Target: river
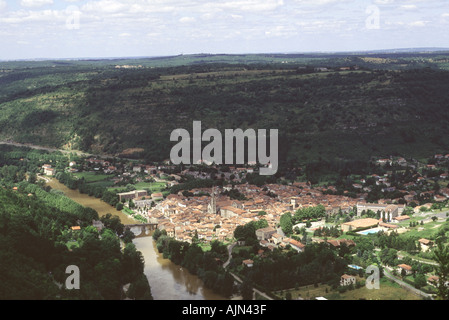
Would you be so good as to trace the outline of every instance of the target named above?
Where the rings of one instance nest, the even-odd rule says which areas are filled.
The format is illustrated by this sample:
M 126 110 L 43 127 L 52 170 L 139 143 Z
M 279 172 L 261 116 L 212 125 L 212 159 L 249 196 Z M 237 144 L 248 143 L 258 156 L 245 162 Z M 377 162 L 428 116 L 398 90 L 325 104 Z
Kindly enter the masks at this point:
M 173 263 L 168 259 L 164 259 L 161 253 L 158 252 L 155 242 L 152 237 L 139 237 L 132 240 L 136 247 L 143 255 L 145 262 L 144 272 L 146 275 L 150 284 L 153 297 L 156 300 L 225 300 L 225 298 L 204 287 L 203 282 L 197 276 L 193 275 L 187 270 Z
M 137 250 L 141 252 L 145 261 L 145 267 L 144 272 L 148 279 L 151 289 L 154 300 L 224 300 L 225 298 L 204 287 L 203 281 L 188 271 L 166 259 L 159 253 L 152 237 L 148 235 L 141 235 L 133 240 Z M 136 220 L 133 219 L 97 198 L 85 194 L 81 194 L 78 190 L 72 190 L 53 178 L 46 183 L 54 189 L 63 191 L 66 196 L 86 207 L 90 207 L 96 210 L 100 217 L 109 213 L 118 216 L 123 224 L 135 224 Z
M 81 193 L 77 190 L 73 190 L 61 183 L 55 178 L 53 178 L 46 182 L 47 185 L 54 189 L 63 191 L 66 196 L 86 207 L 90 207 L 96 210 L 100 217 L 110 213 L 119 217 L 121 222 L 126 225 L 140 223 L 122 212 L 117 210 L 113 207 L 97 198 Z

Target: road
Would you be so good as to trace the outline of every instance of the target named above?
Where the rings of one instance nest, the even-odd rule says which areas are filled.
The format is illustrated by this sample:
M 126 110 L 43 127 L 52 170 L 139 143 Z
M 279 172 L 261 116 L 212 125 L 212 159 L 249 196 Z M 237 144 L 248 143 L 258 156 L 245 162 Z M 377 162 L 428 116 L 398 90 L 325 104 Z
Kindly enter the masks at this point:
M 432 295 L 426 293 L 420 290 L 419 290 L 405 282 L 393 276 L 390 272 L 385 266 L 384 268 L 384 276 L 394 281 L 404 288 L 416 294 L 426 298 L 431 299 L 433 300 Z
M 422 260 L 417 258 L 412 257 L 402 254 L 399 250 L 398 254 L 398 258 L 401 259 L 403 259 L 405 257 L 409 257 L 413 260 L 418 261 L 419 263 L 432 265 L 437 266 L 438 266 L 438 263 L 432 261 L 428 261 L 423 259 Z
M 268 296 L 268 295 L 261 291 L 255 288 L 253 288 L 253 292 L 258 294 L 262 296 L 268 300 L 274 300 L 274 299 Z M 243 280 L 236 275 L 231 272 L 230 273 L 234 278 L 237 282 L 242 283 L 243 283 Z
M 436 216 L 439 219 L 445 220 L 449 217 L 447 215 L 449 212 L 447 209 L 446 211 L 438 212 L 439 213 L 431 212 L 420 213 L 414 216 L 417 216 L 424 217 L 423 221 L 425 222 L 423 223 L 427 223 L 432 221 L 432 217 Z
M 225 268 L 226 269 L 230 262 L 232 258 L 232 251 L 234 247 L 235 247 L 237 243 L 231 243 L 233 244 L 228 245 L 228 260 L 223 264 L 223 268 Z M 253 288 L 254 296 L 256 293 L 262 296 L 268 300 L 274 300 L 265 293 L 255 288 Z M 239 284 L 243 283 L 243 280 L 233 273 L 231 272 L 229 272 Z
M 93 154 L 80 151 L 76 150 L 67 150 L 55 148 L 36 145 L 31 144 L 27 143 L 21 143 L 10 141 L 0 141 L 0 145 L 7 145 L 19 147 L 27 147 L 32 149 L 48 151 L 49 152 L 59 152 L 68 154 L 72 153 L 82 157 L 93 157 L 101 159 L 106 159 L 117 158 L 132 161 L 141 160 L 143 159 L 135 159 L 120 157 L 115 155 L 101 154 Z
M 45 181 L 45 183 L 49 183 L 50 181 L 50 179 L 44 176 L 42 176 L 39 174 L 37 174 L 37 179 L 41 179 Z
M 84 152 L 72 150 L 66 150 L 48 147 L 41 146 L 25 143 L 20 143 L 9 141 L 0 141 L 0 144 L 13 146 L 20 147 L 27 147 L 33 149 L 42 150 L 50 152 L 56 152 L 58 151 L 64 153 L 74 153 L 81 156 L 95 156 Z M 98 156 L 100 155 L 95 155 L 96 156 L 100 157 Z
M 236 244 L 237 243 L 233 243 L 231 244 L 227 247 L 228 249 L 228 260 L 223 264 L 223 268 L 226 269 L 230 262 L 232 258 L 232 251 Z
M 388 266 L 384 265 L 383 266 L 383 272 L 384 276 L 394 281 L 400 285 L 402 287 L 412 292 L 425 298 L 432 299 L 433 301 L 432 295 L 426 293 L 403 281 L 395 277 L 391 272 L 392 268 Z M 380 249 L 375 251 L 377 251 L 377 257 L 380 262 L 379 252 L 380 254 Z

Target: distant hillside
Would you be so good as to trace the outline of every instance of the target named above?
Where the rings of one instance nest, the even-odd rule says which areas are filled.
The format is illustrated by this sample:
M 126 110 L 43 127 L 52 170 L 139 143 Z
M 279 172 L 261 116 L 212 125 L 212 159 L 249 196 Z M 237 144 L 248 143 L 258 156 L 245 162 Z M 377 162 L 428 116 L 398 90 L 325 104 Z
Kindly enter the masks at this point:
M 423 157 L 433 153 L 449 151 L 449 71 L 449 56 L 437 52 L 426 54 L 395 54 L 331 56 L 279 55 L 202 55 L 132 60 L 10 62 L 0 64 L 0 139 L 71 149 L 118 154 L 129 148 L 143 148 L 137 156 L 154 161 L 166 160 L 174 143 L 169 141 L 171 130 L 183 127 L 191 132 L 193 120 L 202 120 L 203 129 L 251 128 L 280 129 L 280 161 L 294 165 L 323 160 L 344 159 L 366 160 L 370 157 L 396 154 L 405 156 Z

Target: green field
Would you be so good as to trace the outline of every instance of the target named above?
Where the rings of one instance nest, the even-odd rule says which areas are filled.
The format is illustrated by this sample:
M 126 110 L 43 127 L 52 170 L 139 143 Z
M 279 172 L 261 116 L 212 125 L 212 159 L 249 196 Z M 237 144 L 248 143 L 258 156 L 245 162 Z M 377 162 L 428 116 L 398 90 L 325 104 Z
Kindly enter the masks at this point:
M 93 172 L 79 172 L 73 174 L 80 179 L 84 178 L 85 181 L 91 185 L 104 187 L 110 190 L 114 191 L 118 189 L 125 188 L 121 187 L 112 186 L 115 184 L 111 180 L 115 175 Z M 166 188 L 166 182 L 139 182 L 134 184 L 135 190 L 147 189 L 151 191 L 152 193 L 156 192 L 160 192 Z
M 114 185 L 114 182 L 110 180 L 114 175 L 100 173 L 94 172 L 81 172 L 79 173 L 75 173 L 74 175 L 80 179 L 83 178 L 89 185 L 96 186 L 104 188 L 108 188 Z
M 382 278 L 380 282 L 380 289 L 369 289 L 365 287 L 357 289 L 347 291 L 341 294 L 339 293 L 334 293 L 327 296 L 328 300 L 358 300 L 362 299 L 369 300 L 422 300 L 422 298 L 401 287 L 397 284 L 387 279 Z
M 404 289 L 395 283 L 387 279 L 383 278 L 380 281 L 380 289 L 369 289 L 364 286 L 360 288 L 346 291 L 347 292 L 341 293 L 335 291 L 328 285 L 320 285 L 316 287 L 312 285 L 286 291 L 279 292 L 275 293 L 280 297 L 285 297 L 286 292 L 290 292 L 293 300 L 299 297 L 306 299 L 313 299 L 316 297 L 324 297 L 329 300 L 359 300 L 363 299 L 368 300 L 422 300 L 420 297 Z
M 439 227 L 445 223 L 443 222 L 434 221 L 426 223 L 425 222 L 422 226 L 420 224 L 415 227 L 408 229 L 406 235 L 411 237 L 428 238 L 433 238 L 437 232 Z M 404 225 L 408 227 L 408 224 Z M 416 220 L 419 221 L 421 220 Z
M 161 191 L 166 188 L 166 183 L 164 182 L 139 182 L 134 185 L 138 190 L 145 189 L 149 189 L 152 193 Z
M 135 184 L 134 185 L 135 189 L 138 190 L 148 190 L 152 193 L 159 192 L 165 192 L 167 191 L 162 191 L 166 188 L 166 184 L 162 182 L 139 182 Z M 124 186 L 120 187 L 114 186 L 115 187 L 109 186 L 108 189 L 109 191 L 120 192 L 125 192 L 125 188 Z
M 78 177 L 79 179 L 84 178 L 85 181 L 89 183 L 93 182 L 97 182 L 106 180 L 110 179 L 115 176 L 113 175 L 100 173 L 92 172 L 76 172 L 78 173 L 74 173 L 74 176 Z

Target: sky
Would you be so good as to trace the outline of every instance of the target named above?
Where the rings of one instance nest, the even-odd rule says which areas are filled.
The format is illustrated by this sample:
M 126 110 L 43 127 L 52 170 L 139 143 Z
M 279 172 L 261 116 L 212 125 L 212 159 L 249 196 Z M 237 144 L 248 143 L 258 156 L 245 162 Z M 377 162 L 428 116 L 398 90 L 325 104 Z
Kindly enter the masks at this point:
M 449 47 L 449 0 L 214 0 L 49 0 L 0 0 L 0 60 L 6 60 L 50 58 L 134 57 L 205 53 L 217 54 L 260 53 L 335 52 L 392 49 L 396 48 Z

